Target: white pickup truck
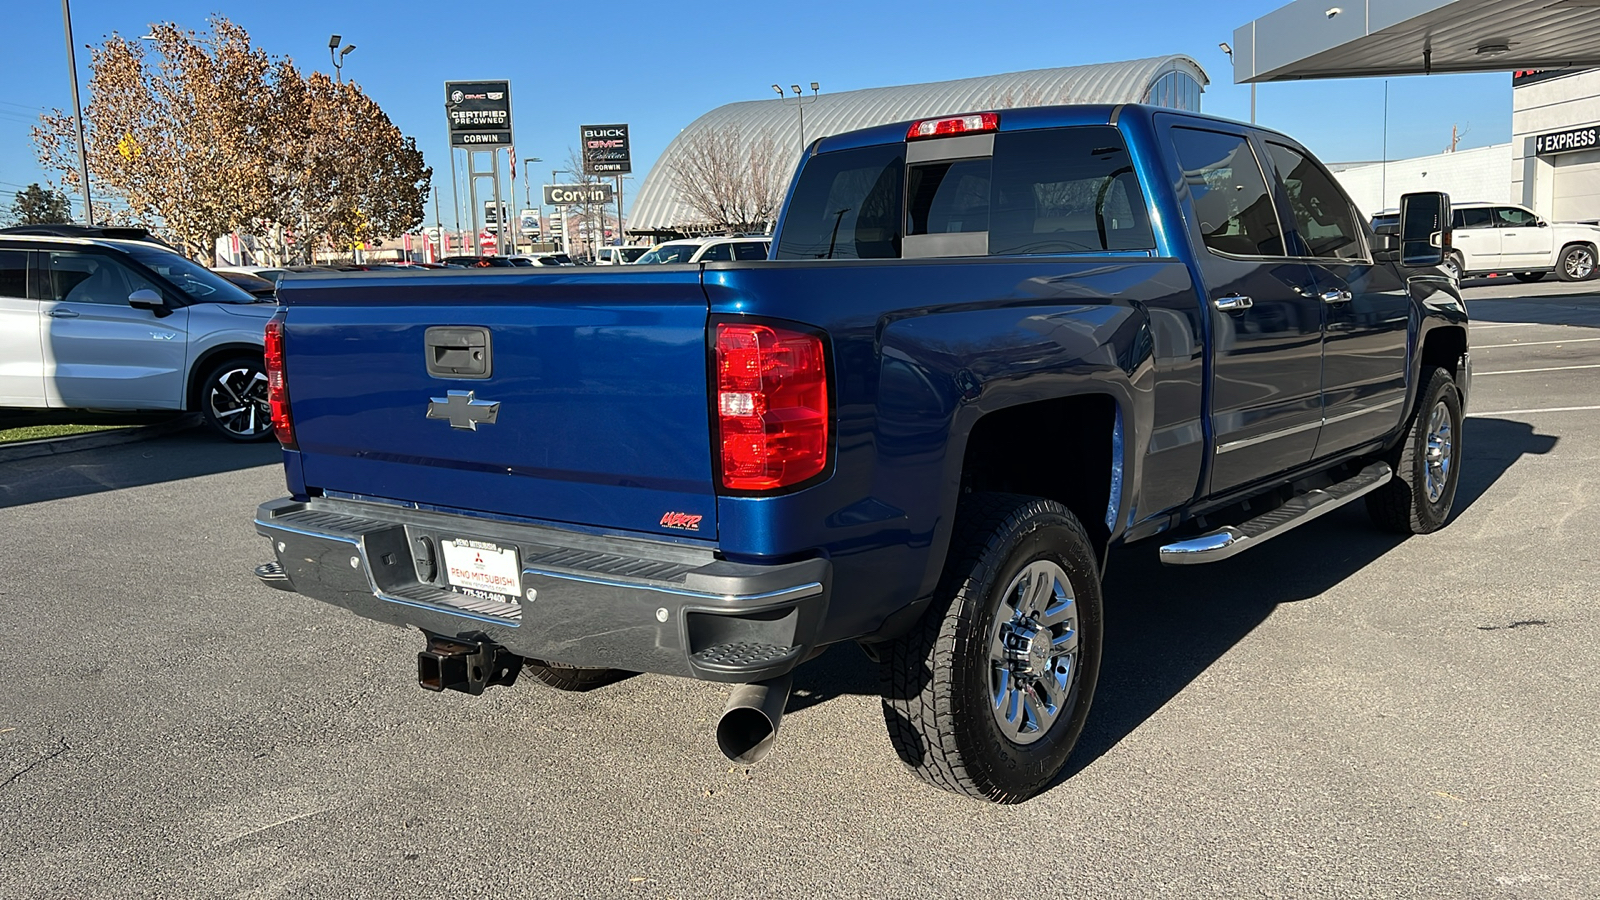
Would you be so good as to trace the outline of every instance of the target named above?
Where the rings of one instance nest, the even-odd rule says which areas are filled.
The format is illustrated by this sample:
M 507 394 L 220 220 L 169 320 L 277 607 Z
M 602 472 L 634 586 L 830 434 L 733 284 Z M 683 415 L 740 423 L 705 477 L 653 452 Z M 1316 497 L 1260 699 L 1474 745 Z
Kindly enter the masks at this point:
M 1595 276 L 1597 249 L 1600 245 L 1600 227 L 1584 224 L 1548 223 L 1526 207 L 1510 204 L 1463 203 L 1454 206 L 1454 252 L 1446 264 L 1447 270 L 1453 265 L 1459 276 L 1511 273 L 1519 280 L 1527 282 L 1538 281 L 1551 271 L 1562 281 L 1583 281 Z

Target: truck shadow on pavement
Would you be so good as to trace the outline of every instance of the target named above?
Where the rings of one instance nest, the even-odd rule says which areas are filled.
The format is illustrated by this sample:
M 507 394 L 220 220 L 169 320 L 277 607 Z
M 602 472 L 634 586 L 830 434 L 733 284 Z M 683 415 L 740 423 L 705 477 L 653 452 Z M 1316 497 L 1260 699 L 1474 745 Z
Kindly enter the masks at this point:
M 1094 706 L 1074 755 L 1056 783 L 1071 777 L 1107 753 L 1262 623 L 1279 605 L 1317 597 L 1398 546 L 1406 538 L 1374 529 L 1359 501 L 1239 557 L 1203 567 L 1165 567 L 1158 560 L 1159 539 L 1113 551 L 1104 584 L 1106 603 L 1105 649 Z M 1464 427 L 1464 460 L 1455 508 L 1457 515 L 1471 507 L 1523 456 L 1550 453 L 1559 438 L 1537 433 L 1529 423 L 1498 419 L 1469 419 Z M 836 647 L 816 662 L 799 668 L 787 711 L 793 713 L 847 694 L 879 694 L 876 666 L 854 648 Z
M 0 463 L 0 508 L 11 507 L 281 463 L 281 450 L 275 441 L 239 445 L 199 429 L 134 443 Z

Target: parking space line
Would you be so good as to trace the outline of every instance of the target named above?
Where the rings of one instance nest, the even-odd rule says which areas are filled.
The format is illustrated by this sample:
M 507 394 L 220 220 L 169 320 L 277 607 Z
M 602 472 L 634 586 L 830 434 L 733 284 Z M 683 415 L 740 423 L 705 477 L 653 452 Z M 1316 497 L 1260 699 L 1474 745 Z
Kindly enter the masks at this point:
M 1500 410 L 1483 412 L 1468 412 L 1466 418 L 1481 417 L 1519 415 L 1539 413 L 1547 413 L 1600 410 L 1600 405 L 1563 407 L 1552 408 Z
M 1481 345 L 1471 348 L 1475 350 L 1516 347 L 1592 342 L 1600 341 L 1600 337 L 1593 338 L 1580 338 L 1564 340 L 1521 342 L 1493 345 Z
M 1479 322 L 1473 321 L 1470 326 L 1472 330 L 1477 330 L 1491 328 L 1514 327 L 1532 327 L 1551 323 L 1524 322 L 1522 323 L 1510 322 L 1505 323 L 1497 322 Z M 1560 325 L 1554 325 L 1551 327 L 1565 327 Z
M 1589 369 L 1600 368 L 1600 364 L 1586 364 L 1582 365 L 1561 366 L 1487 372 L 1473 372 L 1473 377 L 1482 377 L 1498 375 L 1507 375 Z

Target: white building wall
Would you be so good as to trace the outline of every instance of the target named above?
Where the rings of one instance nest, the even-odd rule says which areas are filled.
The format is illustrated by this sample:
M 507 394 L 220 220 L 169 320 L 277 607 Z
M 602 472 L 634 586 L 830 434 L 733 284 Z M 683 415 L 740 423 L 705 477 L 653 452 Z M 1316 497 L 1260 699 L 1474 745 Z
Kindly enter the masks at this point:
M 1512 179 L 1514 163 L 1513 144 L 1508 143 L 1449 153 L 1347 167 L 1333 173 L 1362 213 L 1368 218 L 1383 210 L 1397 208 L 1401 194 L 1422 191 L 1442 191 L 1448 193 L 1454 202 L 1517 202 Z
M 1555 167 L 1579 161 L 1571 154 L 1541 157 L 1535 156 L 1535 138 L 1540 134 L 1600 123 L 1600 70 L 1590 70 L 1518 86 L 1513 92 L 1512 146 L 1514 150 L 1512 178 L 1513 201 L 1528 206 L 1545 218 L 1554 218 Z

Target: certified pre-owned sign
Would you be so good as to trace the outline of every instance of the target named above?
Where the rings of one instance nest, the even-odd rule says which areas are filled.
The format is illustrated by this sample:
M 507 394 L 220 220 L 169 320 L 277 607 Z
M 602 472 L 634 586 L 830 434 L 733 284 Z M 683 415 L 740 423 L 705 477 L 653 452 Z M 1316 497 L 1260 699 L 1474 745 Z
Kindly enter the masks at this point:
M 490 148 L 512 144 L 512 134 L 509 81 L 483 81 L 469 82 L 445 82 L 446 107 L 451 147 Z
M 1600 125 L 1592 125 L 1584 127 L 1538 135 L 1535 144 L 1536 155 L 1545 156 L 1567 152 L 1594 149 L 1600 146 Z
M 618 175 L 631 173 L 631 154 L 629 144 L 628 125 L 624 124 L 581 126 L 581 135 L 584 173 L 591 175 Z
M 581 205 L 602 205 L 612 202 L 614 195 L 614 190 L 611 184 L 603 182 L 588 184 L 543 185 L 543 204 L 558 206 Z

